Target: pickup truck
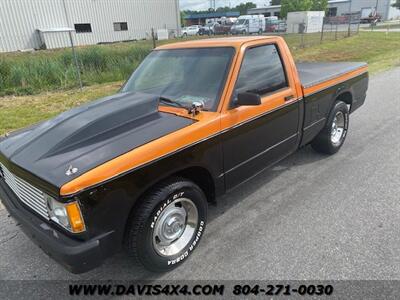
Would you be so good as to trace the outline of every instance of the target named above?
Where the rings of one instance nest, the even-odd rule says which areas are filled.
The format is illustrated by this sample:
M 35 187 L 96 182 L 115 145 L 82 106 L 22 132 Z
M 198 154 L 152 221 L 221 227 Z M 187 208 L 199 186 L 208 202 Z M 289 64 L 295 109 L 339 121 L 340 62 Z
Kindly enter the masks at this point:
M 9 134 L 0 140 L 0 197 L 11 216 L 21 224 L 22 230 L 50 256 L 74 273 L 85 272 L 101 264 L 106 258 L 123 248 L 149 270 L 162 272 L 171 270 L 186 261 L 198 245 L 206 229 L 208 204 L 216 202 L 218 197 L 291 154 L 300 147 L 310 144 L 317 151 L 332 155 L 343 146 L 349 127 L 349 115 L 365 102 L 368 83 L 367 64 L 358 62 L 318 63 L 295 63 L 283 38 L 261 36 L 256 37 L 232 37 L 182 42 L 158 47 L 141 63 L 117 94 L 90 103 L 63 113 L 52 119 Z

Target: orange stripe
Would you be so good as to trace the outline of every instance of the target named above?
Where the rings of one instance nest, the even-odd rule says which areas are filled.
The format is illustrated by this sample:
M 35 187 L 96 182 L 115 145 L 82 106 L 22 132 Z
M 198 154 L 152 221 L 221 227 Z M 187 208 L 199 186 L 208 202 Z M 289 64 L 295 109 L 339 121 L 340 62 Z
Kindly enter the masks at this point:
M 61 197 L 77 193 L 89 187 L 93 186 L 146 164 L 156 159 L 167 155 L 203 139 L 205 139 L 217 133 L 221 130 L 221 115 L 220 113 L 223 108 L 226 99 L 229 98 L 234 84 L 230 85 L 228 83 L 231 78 L 235 78 L 239 69 L 235 68 L 238 57 L 238 51 L 236 51 L 228 77 L 227 83 L 223 91 L 217 112 L 203 112 L 196 116 L 197 122 L 194 124 L 137 148 L 129 152 L 107 162 L 85 173 L 62 186 L 60 192 Z M 160 106 L 160 111 L 172 113 L 185 117 L 190 117 L 184 109 L 170 107 Z M 238 48 L 248 41 L 255 41 L 249 38 L 238 39 L 234 45 L 234 47 Z M 280 38 L 258 38 L 257 41 L 272 40 L 277 40 Z M 214 46 L 227 46 L 227 40 L 222 43 L 214 43 Z M 197 42 L 192 42 L 198 47 Z M 176 45 L 178 49 L 182 45 Z M 164 47 L 171 48 L 171 45 Z M 208 44 L 213 44 L 209 40 Z M 189 43 L 184 46 L 188 46 Z
M 242 42 L 240 47 L 235 55 L 221 99 L 217 112 L 209 112 L 205 111 L 197 115 L 195 118 L 197 122 L 189 126 L 148 143 L 103 164 L 85 173 L 62 186 L 60 191 L 60 195 L 65 196 L 77 193 L 92 186 L 96 185 L 160 158 L 207 138 L 244 121 L 248 120 L 256 116 L 281 107 L 290 103 L 283 100 L 284 96 L 293 95 L 295 99 L 291 102 L 297 101 L 301 94 L 301 88 L 297 74 L 293 71 L 294 67 L 294 63 L 291 57 L 288 49 L 282 38 L 275 37 L 273 38 L 259 39 Z M 286 67 L 288 71 L 289 83 L 290 87 L 262 99 L 262 105 L 253 107 L 240 107 L 233 109 L 228 108 L 230 99 L 240 67 L 240 62 L 246 47 L 259 44 L 265 44 L 266 40 L 277 43 L 282 50 L 282 55 L 287 64 Z M 338 78 L 325 82 L 313 87 L 306 89 L 307 93 L 313 92 L 323 88 L 343 81 L 366 71 L 366 67 L 362 69 L 352 72 Z M 160 111 L 176 114 L 185 117 L 190 117 L 185 109 L 160 106 Z M 200 46 L 200 43 L 193 43 L 193 46 Z M 234 45 L 238 47 L 239 43 Z
M 203 112 L 198 115 L 199 121 L 192 125 L 146 144 L 107 162 L 85 173 L 73 180 L 65 184 L 60 191 L 60 195 L 64 196 L 74 194 L 89 187 L 108 180 L 135 168 L 150 162 L 157 158 L 162 157 L 179 149 L 217 133 L 220 129 L 219 112 Z

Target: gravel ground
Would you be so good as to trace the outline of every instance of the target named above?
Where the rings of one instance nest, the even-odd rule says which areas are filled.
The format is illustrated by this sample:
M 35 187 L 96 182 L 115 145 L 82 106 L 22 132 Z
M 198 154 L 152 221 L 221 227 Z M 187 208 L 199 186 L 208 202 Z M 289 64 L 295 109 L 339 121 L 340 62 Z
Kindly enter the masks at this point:
M 0 279 L 207 279 L 341 279 L 400 279 L 400 121 L 400 67 L 371 78 L 366 104 L 350 117 L 350 130 L 345 144 L 339 153 L 330 157 L 317 154 L 309 147 L 304 148 L 220 199 L 218 206 L 210 208 L 210 222 L 200 245 L 192 257 L 178 269 L 163 275 L 151 274 L 136 266 L 122 253 L 115 255 L 98 268 L 85 274 L 77 275 L 70 274 L 48 257 L 23 234 L 13 220 L 7 217 L 7 212 L 0 205 Z

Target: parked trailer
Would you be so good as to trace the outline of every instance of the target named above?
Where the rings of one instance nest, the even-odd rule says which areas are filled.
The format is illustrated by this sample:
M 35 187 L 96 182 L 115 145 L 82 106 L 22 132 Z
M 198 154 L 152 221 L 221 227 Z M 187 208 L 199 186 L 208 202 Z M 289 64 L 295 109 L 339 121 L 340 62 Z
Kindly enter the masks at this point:
M 321 32 L 323 24 L 323 20 L 325 15 L 325 11 L 306 11 L 302 12 L 289 12 L 287 16 L 287 33 L 308 33 Z

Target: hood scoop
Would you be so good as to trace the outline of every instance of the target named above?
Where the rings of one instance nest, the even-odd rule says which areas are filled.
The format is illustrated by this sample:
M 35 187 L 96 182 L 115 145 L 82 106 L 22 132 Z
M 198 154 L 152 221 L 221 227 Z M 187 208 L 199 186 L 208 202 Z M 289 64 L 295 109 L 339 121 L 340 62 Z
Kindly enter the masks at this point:
M 43 155 L 47 156 L 52 156 L 67 152 L 93 144 L 100 140 L 105 141 L 114 137 L 124 131 L 129 131 L 141 124 L 149 122 L 158 118 L 158 101 L 156 97 L 135 99 L 128 94 L 127 101 L 121 102 L 116 109 L 112 110 L 106 106 L 101 106 L 91 111 L 91 115 L 95 118 L 89 120 L 86 124 L 79 128 L 70 135 L 52 147 L 48 152 Z
M 82 106 L 63 113 L 52 119 L 26 129 L 13 133 L 7 138 L 0 142 L 0 158 L 2 157 L 41 179 L 58 187 L 89 170 L 140 146 L 194 123 L 194 120 L 168 113 L 158 111 L 159 102 L 156 95 L 137 93 L 120 93 Z M 77 172 L 68 172 L 71 166 Z

